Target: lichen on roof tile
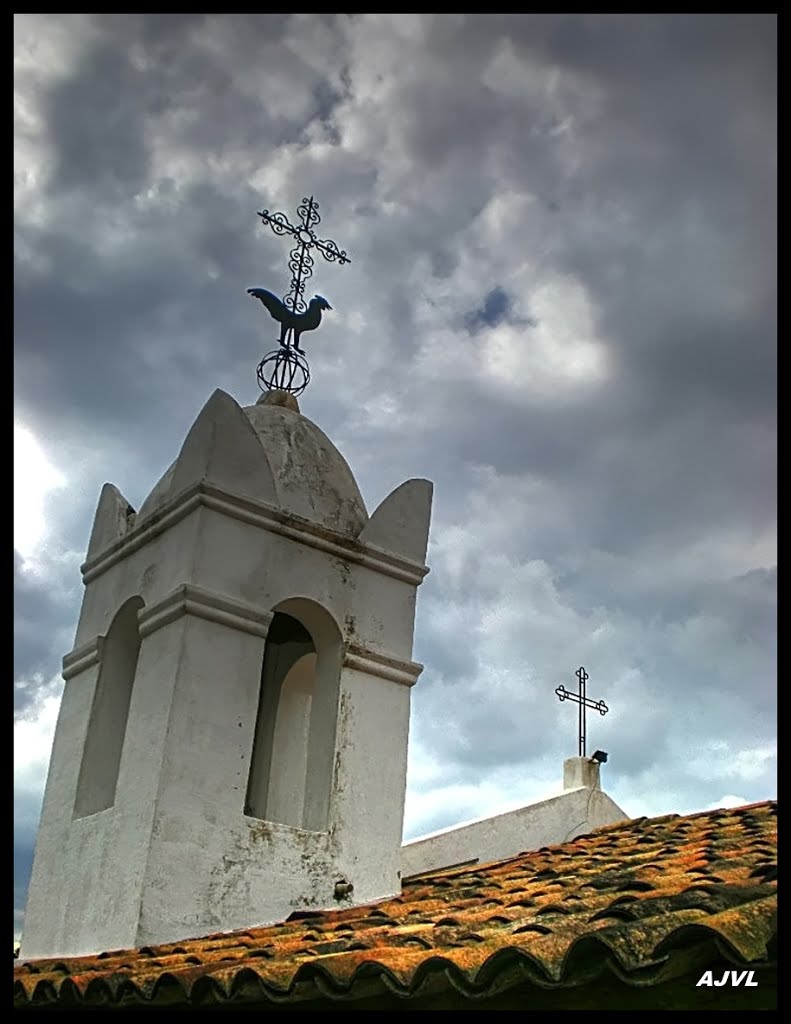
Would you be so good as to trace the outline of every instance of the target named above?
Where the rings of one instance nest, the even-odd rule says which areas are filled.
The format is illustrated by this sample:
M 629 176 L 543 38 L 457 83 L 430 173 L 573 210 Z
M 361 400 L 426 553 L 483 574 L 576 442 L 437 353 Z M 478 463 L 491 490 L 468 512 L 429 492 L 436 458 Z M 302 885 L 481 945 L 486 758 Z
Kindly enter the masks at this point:
M 347 999 L 370 991 L 394 992 L 407 999 L 444 987 L 476 997 L 525 981 L 543 988 L 578 986 L 608 971 L 632 985 L 656 984 L 685 967 L 687 952 L 715 944 L 721 955 L 738 965 L 769 964 L 776 937 L 776 805 L 771 802 L 685 816 L 668 815 L 606 826 L 570 842 L 489 864 L 436 872 L 405 881 L 400 895 L 373 905 L 295 915 L 278 924 L 133 950 L 117 950 L 93 956 L 14 963 L 15 1006 L 25 1010 L 59 1002 L 128 1006 L 201 1005 L 207 999 L 240 1003 L 296 1003 L 305 999 Z

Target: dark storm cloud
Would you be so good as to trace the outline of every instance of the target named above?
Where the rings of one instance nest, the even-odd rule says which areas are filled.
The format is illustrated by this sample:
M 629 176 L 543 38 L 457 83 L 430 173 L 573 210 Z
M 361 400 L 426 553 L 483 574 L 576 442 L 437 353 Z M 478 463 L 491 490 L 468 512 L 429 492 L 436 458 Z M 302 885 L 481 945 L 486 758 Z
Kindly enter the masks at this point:
M 17 389 L 23 404 L 30 397 L 45 415 L 83 418 L 86 407 L 107 422 L 118 421 L 118 427 L 134 429 L 142 405 L 154 405 L 166 414 L 171 396 L 178 396 L 177 381 L 200 375 L 207 363 L 218 364 L 224 355 L 233 359 L 245 354 L 242 346 L 228 354 L 227 342 L 210 325 L 208 313 L 241 304 L 243 289 L 232 294 L 224 279 L 215 282 L 209 275 L 209 259 L 221 259 L 225 230 L 216 230 L 210 240 L 201 229 L 188 226 L 192 204 L 188 201 L 176 208 L 159 212 L 155 233 L 159 243 L 147 259 L 147 245 L 137 254 L 122 252 L 105 257 L 81 240 L 48 231 L 34 241 L 48 252 L 52 269 L 26 268 L 20 275 L 15 313 L 17 336 L 25 341 L 25 358 L 17 366 Z M 193 206 L 217 224 L 234 224 L 238 212 L 207 189 L 201 189 Z M 129 216 L 128 229 L 144 236 L 153 218 Z
M 247 350 L 241 337 L 229 352 L 228 337 L 216 336 L 220 324 L 237 322 L 244 333 L 244 287 L 252 283 L 267 255 L 256 243 L 254 217 L 261 197 L 239 182 L 196 182 L 185 190 L 153 173 L 151 151 L 154 144 L 183 148 L 196 161 L 222 160 L 224 149 L 270 152 L 318 116 L 329 117 L 341 94 L 292 52 L 284 53 L 282 32 L 291 22 L 282 16 L 259 16 L 235 22 L 227 45 L 234 48 L 236 66 L 228 66 L 226 50 L 200 44 L 203 16 L 100 16 L 96 31 L 70 73 L 53 79 L 41 99 L 52 156 L 46 188 L 49 210 L 44 222 L 18 224 L 18 250 L 46 254 L 42 261 L 20 262 L 15 325 L 24 356 L 17 365 L 17 399 L 48 411 L 53 419 L 91 406 L 106 422 L 121 417 L 134 422 L 142 402 L 165 407 L 165 398 L 216 373 L 223 362 L 254 358 L 259 342 L 248 316 Z M 306 101 L 295 124 L 264 96 L 248 95 L 234 84 L 234 69 L 245 64 L 264 67 L 274 83 L 285 78 Z
M 139 97 L 146 84 L 145 73 L 132 67 L 127 54 L 103 47 L 83 58 L 79 75 L 59 85 L 51 94 L 48 115 L 55 158 L 51 172 L 58 188 L 68 189 L 83 185 L 89 167 L 94 194 L 117 201 L 140 189 L 147 178 L 149 169 L 148 152 L 143 133 L 144 122 L 136 105 L 124 104 L 123 97 Z
M 517 479 L 525 472 L 553 481 L 560 504 L 579 510 L 576 540 L 616 551 L 630 551 L 643 544 L 646 533 L 666 533 L 671 544 L 683 543 L 700 528 L 772 521 L 774 505 L 774 437 L 760 421 L 743 423 L 725 415 L 718 417 L 692 403 L 672 415 L 665 410 L 652 418 L 619 399 L 619 393 L 598 395 L 573 407 L 519 404 L 502 395 L 481 396 L 479 386 L 471 382 L 448 395 L 435 394 L 432 399 L 433 414 L 423 437 L 436 452 L 455 451 L 474 463 L 492 466 L 500 475 Z M 679 517 L 679 503 L 683 503 L 684 515 Z
M 765 268 L 774 244 L 771 223 L 764 210 L 773 159 L 771 148 L 743 149 L 745 133 L 763 142 L 772 137 L 771 17 L 745 26 L 742 18 L 727 19 L 712 29 L 707 18 L 608 19 L 606 32 L 598 19 L 537 18 L 509 22 L 508 43 L 595 77 L 612 107 L 586 125 L 581 140 L 600 162 L 599 175 L 585 179 L 589 195 L 603 205 L 602 216 L 591 215 L 587 198 L 573 191 L 557 259 L 587 283 L 597 302 L 598 323 L 609 347 L 612 380 L 588 400 L 569 406 L 560 395 L 550 406 L 485 402 L 485 417 L 469 416 L 480 394 L 480 382 L 466 384 L 467 394 L 430 395 L 431 406 L 446 405 L 431 423 L 436 450 L 445 450 L 451 441 L 471 458 L 506 472 L 527 470 L 564 479 L 570 501 L 586 511 L 580 528 L 602 545 L 631 549 L 647 531 L 662 530 L 675 520 L 680 494 L 688 507 L 687 524 L 743 521 L 759 513 L 768 523 L 773 515 L 773 448 L 772 403 L 765 400 L 774 388 L 772 275 L 754 271 L 754 253 Z M 516 138 L 510 148 L 513 166 L 529 170 L 531 186 L 547 184 L 546 161 L 531 162 L 532 152 Z M 469 133 L 452 134 L 453 115 L 446 110 L 446 159 L 469 146 Z M 457 44 L 464 28 L 431 25 L 436 63 L 449 36 Z M 491 19 L 479 35 L 505 34 L 502 19 Z M 478 55 L 486 44 L 479 38 L 462 53 Z M 625 225 L 605 215 L 625 210 Z M 478 115 L 471 119 L 479 128 L 491 120 Z M 608 40 L 601 55 L 596 48 L 603 35 Z M 743 223 L 747 210 L 758 226 Z M 421 161 L 417 143 L 409 155 Z M 701 125 L 724 127 L 702 132 Z
M 139 192 L 151 178 L 150 137 L 161 117 L 167 116 L 171 143 L 184 145 L 211 158 L 229 144 L 253 146 L 262 136 L 269 146 L 280 144 L 295 127 L 302 128 L 317 115 L 327 117 L 339 96 L 282 38 L 291 23 L 288 15 L 263 15 L 243 17 L 225 32 L 230 23 L 219 23 L 202 15 L 156 15 L 100 15 L 95 24 L 98 30 L 89 42 L 72 74 L 54 82 L 44 103 L 55 156 L 50 185 L 58 190 L 81 186 L 90 178 L 94 199 L 121 201 Z M 302 122 L 294 127 L 284 110 L 261 96 L 247 95 L 235 86 L 235 71 L 259 63 L 267 68 L 273 80 L 283 77 L 315 96 Z M 211 46 L 214 34 L 233 46 L 233 62 L 228 62 L 226 49 Z

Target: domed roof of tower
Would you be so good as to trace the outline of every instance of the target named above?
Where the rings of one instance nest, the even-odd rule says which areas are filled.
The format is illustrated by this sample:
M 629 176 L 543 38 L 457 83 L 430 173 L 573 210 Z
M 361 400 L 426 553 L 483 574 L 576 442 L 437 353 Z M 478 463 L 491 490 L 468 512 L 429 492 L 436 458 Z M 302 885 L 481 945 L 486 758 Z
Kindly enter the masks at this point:
M 278 504 L 281 509 L 348 536 L 358 536 L 368 520 L 365 504 L 350 467 L 333 443 L 317 425 L 301 414 L 296 398 L 286 392 L 270 391 L 261 396 L 256 404 L 242 409 L 260 443 L 273 480 Z M 177 470 L 185 450 L 162 476 L 142 505 L 136 518 L 136 527 L 152 516 L 181 489 L 175 480 Z M 215 428 L 207 434 L 207 443 L 215 443 L 217 425 L 223 421 L 223 431 L 233 432 L 239 426 L 232 422 L 232 413 L 225 406 L 233 400 L 218 391 L 206 407 L 205 414 L 216 397 L 218 409 L 214 410 Z M 236 447 L 229 435 L 224 458 L 233 460 Z

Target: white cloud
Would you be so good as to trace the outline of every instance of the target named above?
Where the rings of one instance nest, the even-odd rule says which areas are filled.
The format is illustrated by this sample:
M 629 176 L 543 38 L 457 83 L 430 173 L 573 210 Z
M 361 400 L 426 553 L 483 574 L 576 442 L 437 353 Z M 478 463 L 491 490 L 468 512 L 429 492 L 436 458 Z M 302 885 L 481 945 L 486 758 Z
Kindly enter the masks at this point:
M 18 827 L 31 834 L 35 829 L 48 768 L 49 759 L 61 700 L 62 680 L 56 677 L 48 683 L 49 694 L 31 711 L 23 718 L 16 720 L 14 724 L 14 785 L 15 817 Z
M 698 750 L 688 758 L 687 771 L 701 779 L 713 782 L 718 780 L 729 779 L 742 783 L 751 782 L 761 778 L 773 779 L 775 774 L 775 766 L 777 755 L 777 743 L 772 743 L 752 748 L 735 749 L 725 740 L 712 740 L 701 744 Z
M 706 810 L 714 810 L 722 808 L 730 809 L 740 807 L 745 805 L 749 802 L 743 797 L 730 794 L 726 794 L 719 798 L 719 800 L 713 802 L 708 808 L 703 808 Z
M 39 442 L 31 431 L 20 424 L 14 424 L 14 546 L 24 559 L 32 558 L 38 551 L 48 532 L 47 510 L 48 498 L 51 492 L 67 485 L 67 477 L 53 465 Z
M 517 768 L 498 769 L 488 773 L 476 781 L 463 782 L 453 781 L 451 771 L 426 748 L 416 735 L 410 741 L 409 773 L 405 809 L 404 836 L 406 841 L 446 827 L 503 813 L 560 793 L 562 789 L 562 764 L 558 764 L 555 774 L 543 764 L 531 777 Z

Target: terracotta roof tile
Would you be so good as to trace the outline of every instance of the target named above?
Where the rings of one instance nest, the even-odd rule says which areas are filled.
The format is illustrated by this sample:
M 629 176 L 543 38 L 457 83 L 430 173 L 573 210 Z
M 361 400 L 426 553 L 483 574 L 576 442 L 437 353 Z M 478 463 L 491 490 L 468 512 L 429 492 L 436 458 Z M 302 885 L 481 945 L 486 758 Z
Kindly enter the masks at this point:
M 283 923 L 134 950 L 119 950 L 88 957 L 14 962 L 15 1007 L 32 1008 L 54 1003 L 121 1005 L 211 1004 L 218 1001 L 292 1003 L 307 999 L 360 997 L 389 991 L 408 997 L 451 987 L 466 995 L 481 996 L 529 981 L 542 988 L 578 986 L 609 971 L 630 985 L 657 984 L 688 968 L 690 950 L 715 947 L 720 956 L 737 965 L 765 966 L 773 961 L 776 930 L 776 804 L 768 802 L 735 809 L 630 821 L 602 828 L 570 842 L 486 865 L 467 866 L 405 880 L 401 894 L 376 904 L 335 911 L 296 913 Z

